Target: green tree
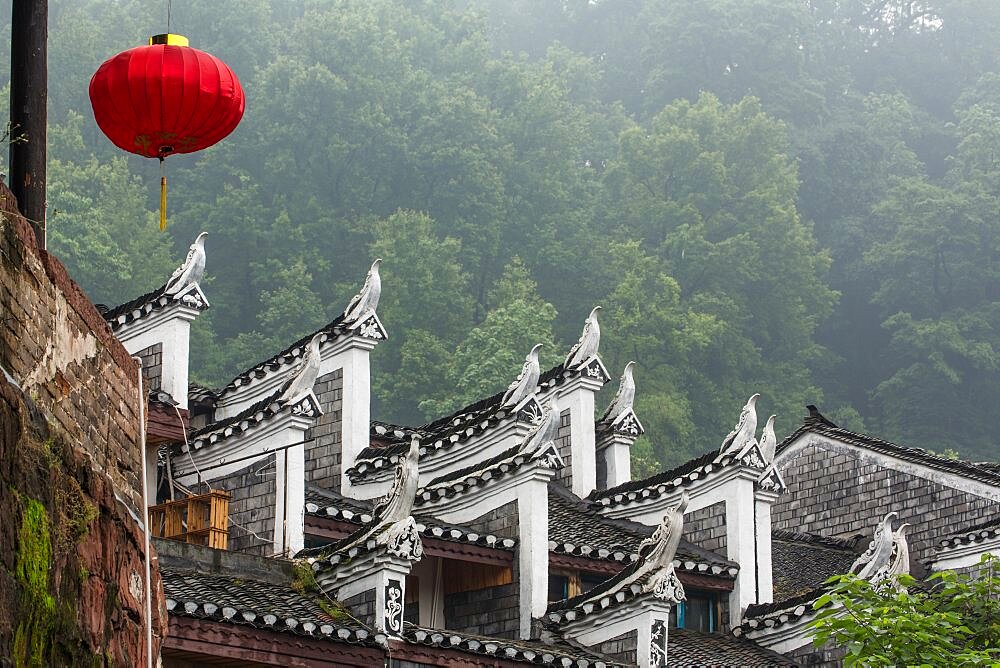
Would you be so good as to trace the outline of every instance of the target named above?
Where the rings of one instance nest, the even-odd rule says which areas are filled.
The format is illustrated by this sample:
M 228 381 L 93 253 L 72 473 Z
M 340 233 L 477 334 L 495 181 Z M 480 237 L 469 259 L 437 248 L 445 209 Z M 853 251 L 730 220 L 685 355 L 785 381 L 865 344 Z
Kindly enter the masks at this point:
M 846 648 L 844 666 L 965 666 L 994 665 L 1000 654 L 1000 560 L 988 553 L 981 560 L 973 576 L 944 571 L 932 574 L 923 587 L 908 575 L 899 576 L 897 587 L 887 583 L 877 586 L 854 575 L 839 576 L 828 581 L 828 589 L 812 606 L 820 612 L 810 626 L 816 646 L 830 644 Z

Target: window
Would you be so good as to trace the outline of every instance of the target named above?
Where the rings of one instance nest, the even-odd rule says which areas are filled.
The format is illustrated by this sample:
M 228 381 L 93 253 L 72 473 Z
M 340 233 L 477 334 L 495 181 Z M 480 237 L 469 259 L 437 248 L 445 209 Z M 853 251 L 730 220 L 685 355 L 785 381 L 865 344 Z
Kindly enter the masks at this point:
M 692 591 L 687 593 L 687 599 L 679 604 L 671 608 L 669 624 L 674 628 L 682 628 L 706 632 L 715 632 L 718 605 L 716 595 L 703 592 Z
M 550 602 L 562 600 L 569 597 L 569 579 L 567 576 L 550 573 L 548 580 L 548 599 Z

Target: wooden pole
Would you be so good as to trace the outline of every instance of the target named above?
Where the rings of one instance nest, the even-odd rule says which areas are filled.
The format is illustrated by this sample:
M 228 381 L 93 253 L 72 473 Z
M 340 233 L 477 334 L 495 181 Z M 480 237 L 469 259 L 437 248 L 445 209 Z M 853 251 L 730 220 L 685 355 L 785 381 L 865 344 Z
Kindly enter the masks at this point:
M 45 247 L 47 127 L 47 0 L 13 0 L 12 11 L 10 116 L 11 125 L 9 157 L 10 187 L 17 200 L 20 212 L 32 222 L 40 249 Z

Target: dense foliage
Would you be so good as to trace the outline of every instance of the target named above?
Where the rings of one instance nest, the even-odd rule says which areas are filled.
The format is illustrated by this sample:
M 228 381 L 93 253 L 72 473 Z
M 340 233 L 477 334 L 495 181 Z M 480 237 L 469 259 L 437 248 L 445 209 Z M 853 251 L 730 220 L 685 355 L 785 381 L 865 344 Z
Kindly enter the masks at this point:
M 996 665 L 1000 657 L 1000 560 L 987 553 L 976 567 L 977 577 L 951 571 L 936 572 L 920 585 L 909 575 L 899 576 L 895 587 L 887 583 L 876 586 L 854 575 L 837 576 L 828 583 L 828 591 L 813 604 L 820 611 L 811 626 L 814 643 L 819 646 L 830 644 L 847 649 L 844 665 L 870 668 L 896 666 L 967 666 Z
M 603 305 L 604 359 L 615 376 L 629 359 L 637 360 L 638 410 L 649 434 L 638 450 L 648 462 L 673 463 L 717 445 L 751 392 L 762 392 L 761 411 L 778 413 L 778 433 L 794 429 L 806 403 L 817 403 L 839 423 L 912 445 L 993 459 L 993 409 L 1000 404 L 1000 6 L 992 0 L 534 0 L 226 0 L 173 3 L 173 29 L 227 61 L 244 81 L 247 115 L 233 136 L 199 156 L 170 158 L 171 220 L 166 236 L 155 230 L 156 162 L 122 156 L 93 125 L 87 95 L 89 77 L 102 60 L 164 29 L 161 5 L 137 0 L 50 0 L 50 243 L 97 302 L 116 303 L 159 285 L 199 231 L 208 230 L 210 310 L 196 322 L 193 369 L 196 380 L 216 385 L 333 317 L 357 289 L 373 256 L 385 259 L 382 316 L 391 338 L 374 353 L 375 417 L 417 423 L 506 386 L 532 342 L 544 341 L 543 362 L 556 363 L 576 338 L 592 305 Z

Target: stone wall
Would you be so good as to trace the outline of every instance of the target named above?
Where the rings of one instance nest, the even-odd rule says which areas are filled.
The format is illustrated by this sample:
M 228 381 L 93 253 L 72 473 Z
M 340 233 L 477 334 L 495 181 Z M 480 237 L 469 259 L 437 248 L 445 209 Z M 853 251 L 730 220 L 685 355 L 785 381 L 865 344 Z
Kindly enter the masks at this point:
M 141 358 L 145 388 L 148 391 L 157 390 L 161 388 L 162 368 L 162 343 L 157 343 L 137 352 L 135 355 Z
M 853 452 L 843 449 L 839 451 L 817 445 L 808 445 L 782 466 L 782 473 L 788 489 L 772 508 L 772 528 L 847 538 L 860 533 L 869 539 L 878 523 L 889 510 L 899 512 L 899 520 L 911 523 L 908 534 L 911 551 L 911 563 L 915 566 L 932 557 L 936 540 L 948 533 L 1000 516 L 1000 504 L 918 476 L 883 467 L 872 461 L 863 461 Z
M 703 548 L 715 551 L 722 555 L 726 555 L 726 527 L 725 502 L 721 501 L 710 506 L 685 514 L 683 537 L 690 542 Z
M 637 663 L 638 632 L 634 630 L 610 639 L 593 647 L 596 652 L 615 659 L 623 663 L 632 665 Z
M 502 538 L 518 539 L 519 524 L 518 519 L 518 507 L 516 502 L 511 502 L 493 510 L 474 520 L 465 523 L 469 528 L 478 532 L 492 534 Z
M 376 617 L 375 613 L 376 593 L 374 589 L 369 589 L 352 597 L 347 598 L 340 602 L 350 611 L 350 613 L 353 617 L 365 624 L 369 626 L 374 626 Z
M 555 443 L 558 452 L 564 462 L 564 466 L 557 473 L 557 479 L 563 482 L 567 488 L 572 488 L 572 460 L 571 437 L 571 423 L 570 410 L 566 409 L 560 413 L 560 425 Z
M 135 514 L 143 514 L 139 412 L 138 367 L 58 260 L 37 247 L 32 229 L 17 213 L 12 194 L 0 184 L 0 363 L 0 581 L 0 665 L 145 665 L 145 540 Z M 167 627 L 162 591 L 154 560 L 152 573 L 154 654 Z
M 276 499 L 276 459 L 274 453 L 222 478 L 209 481 L 212 489 L 223 489 L 231 494 L 229 509 L 229 550 L 237 551 L 266 556 L 274 552 L 273 546 Z
M 444 604 L 445 627 L 449 630 L 480 635 L 486 635 L 514 639 L 518 637 L 519 625 L 518 584 L 514 582 L 509 584 L 469 591 L 446 594 Z
M 342 411 L 343 373 L 342 369 L 337 369 L 318 378 L 314 390 L 324 413 L 306 432 L 305 439 L 315 439 L 305 444 L 305 471 L 306 481 L 334 491 L 340 491 L 341 473 Z

